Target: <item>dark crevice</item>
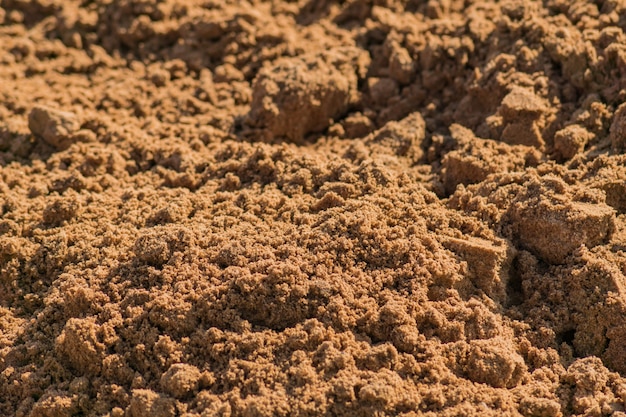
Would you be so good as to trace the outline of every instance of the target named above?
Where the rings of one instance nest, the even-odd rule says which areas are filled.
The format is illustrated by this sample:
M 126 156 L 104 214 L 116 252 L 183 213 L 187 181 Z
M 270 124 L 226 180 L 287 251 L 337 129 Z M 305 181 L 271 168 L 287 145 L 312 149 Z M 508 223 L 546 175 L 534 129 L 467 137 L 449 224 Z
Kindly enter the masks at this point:
M 575 337 L 576 331 L 576 329 L 572 328 L 573 329 L 568 329 L 557 334 L 556 337 L 556 341 L 559 345 L 563 343 L 565 343 L 571 346 L 573 346 L 573 342 Z
M 509 279 L 506 285 L 506 307 L 512 307 L 521 305 L 524 301 L 524 295 L 522 283 L 522 277 L 519 265 L 519 260 L 517 257 L 513 260 L 509 276 Z

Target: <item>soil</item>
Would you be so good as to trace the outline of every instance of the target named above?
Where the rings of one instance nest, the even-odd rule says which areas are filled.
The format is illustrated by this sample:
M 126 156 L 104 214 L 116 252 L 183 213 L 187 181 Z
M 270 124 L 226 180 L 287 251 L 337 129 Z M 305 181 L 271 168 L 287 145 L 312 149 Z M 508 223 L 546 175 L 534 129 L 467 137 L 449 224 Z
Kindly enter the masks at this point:
M 626 3 L 619 0 L 442 0 L 219 0 L 0 0 L 0 415 L 21 417 L 396 416 L 626 416 L 626 14 Z

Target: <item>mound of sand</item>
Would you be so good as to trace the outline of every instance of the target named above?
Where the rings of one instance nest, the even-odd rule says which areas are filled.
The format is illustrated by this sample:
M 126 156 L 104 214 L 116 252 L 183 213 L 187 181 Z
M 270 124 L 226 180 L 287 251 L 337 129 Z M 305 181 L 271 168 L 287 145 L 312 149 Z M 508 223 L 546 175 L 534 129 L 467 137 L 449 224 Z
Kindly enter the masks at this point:
M 0 415 L 28 417 L 153 417 L 374 415 L 475 416 L 626 416 L 626 97 L 626 5 L 616 0 L 450 1 L 122 0 L 118 1 L 0 0 Z

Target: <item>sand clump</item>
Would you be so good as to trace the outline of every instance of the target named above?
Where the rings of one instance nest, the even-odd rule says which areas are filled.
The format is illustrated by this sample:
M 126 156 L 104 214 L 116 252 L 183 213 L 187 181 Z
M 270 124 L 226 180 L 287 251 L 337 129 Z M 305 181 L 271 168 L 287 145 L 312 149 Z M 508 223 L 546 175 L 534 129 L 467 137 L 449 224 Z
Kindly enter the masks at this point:
M 105 416 L 109 417 L 328 416 L 618 416 L 626 414 L 626 272 L 624 215 L 626 208 L 624 5 L 616 1 L 321 1 L 111 1 L 78 2 L 0 0 L 0 415 L 23 417 Z
M 357 86 L 359 77 L 363 78 L 370 58 L 358 48 L 340 48 L 315 54 L 306 54 L 296 58 L 285 58 L 277 61 L 272 67 L 261 69 L 252 86 L 253 91 L 249 123 L 255 126 L 266 128 L 271 137 L 284 137 L 291 141 L 300 142 L 307 133 L 324 130 L 336 118 L 342 116 L 350 107 L 358 101 L 359 95 Z
M 589 248 L 608 243 L 615 227 L 615 213 L 613 209 L 602 202 L 587 196 L 588 201 L 578 201 L 576 194 L 568 193 L 565 184 L 551 178 L 546 178 L 545 184 L 529 182 L 525 184 L 526 190 L 520 195 L 515 197 L 507 213 L 510 217 L 513 232 L 522 247 L 532 252 L 539 258 L 551 264 L 562 264 L 568 255 L 582 245 Z

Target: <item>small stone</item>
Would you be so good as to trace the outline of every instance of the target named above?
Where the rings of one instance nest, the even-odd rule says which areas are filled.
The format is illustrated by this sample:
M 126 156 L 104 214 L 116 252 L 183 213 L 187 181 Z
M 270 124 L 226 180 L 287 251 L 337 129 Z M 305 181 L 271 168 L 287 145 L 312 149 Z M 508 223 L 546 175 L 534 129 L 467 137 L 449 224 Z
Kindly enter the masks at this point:
M 560 403 L 554 399 L 531 397 L 526 397 L 521 399 L 520 404 L 520 411 L 524 416 L 533 417 L 541 417 L 560 416 L 562 415 Z
M 111 417 L 123 417 L 124 415 L 124 411 L 122 408 L 118 407 L 114 407 L 111 411 Z
M 36 106 L 31 111 L 29 115 L 29 128 L 33 134 L 39 136 L 58 150 L 65 150 L 77 140 L 73 137 L 74 132 L 79 131 L 80 125 L 75 114 L 58 110 L 43 106 Z
M 197 34 L 198 39 L 214 40 L 220 38 L 224 34 L 226 25 L 225 22 L 220 22 L 206 21 L 200 20 L 195 26 L 196 36 Z
M 13 10 L 9 11 L 5 18 L 5 22 L 18 24 L 19 23 L 23 23 L 24 19 L 24 13 L 18 10 Z

